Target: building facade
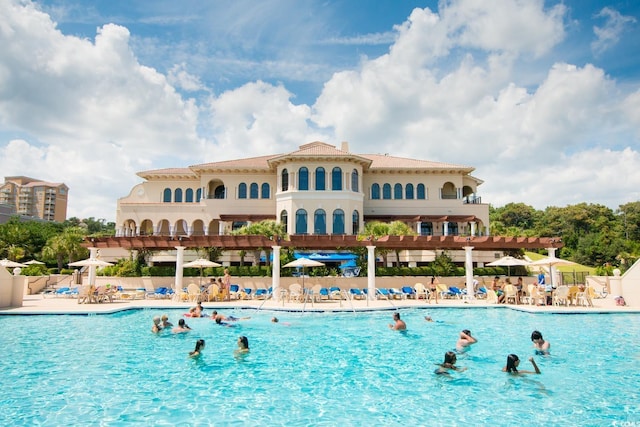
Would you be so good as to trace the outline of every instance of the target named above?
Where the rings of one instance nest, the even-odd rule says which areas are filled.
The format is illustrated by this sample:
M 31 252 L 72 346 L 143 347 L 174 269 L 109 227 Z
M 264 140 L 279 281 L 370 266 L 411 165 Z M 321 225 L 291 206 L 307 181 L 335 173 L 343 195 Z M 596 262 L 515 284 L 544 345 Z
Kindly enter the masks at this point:
M 321 142 L 313 142 L 300 146 L 296 152 L 201 164 L 188 167 L 152 170 L 137 173 L 145 181 L 133 187 L 128 195 L 117 201 L 116 236 L 162 235 L 171 236 L 224 235 L 251 222 L 270 219 L 285 225 L 288 234 L 339 235 L 354 235 L 363 231 L 365 223 L 376 220 L 386 222 L 402 220 L 420 235 L 464 235 L 471 236 L 488 235 L 489 206 L 482 203 L 477 190 L 482 181 L 472 176 L 473 167 L 375 154 L 352 154 L 345 142 L 340 148 Z
M 65 222 L 67 213 L 68 187 L 63 183 L 56 183 L 46 182 L 36 179 L 23 176 L 15 176 L 11 177 L 5 177 L 5 181 L 0 188 L 0 204 L 12 215 L 18 215 L 24 218 L 36 218 L 48 221 Z

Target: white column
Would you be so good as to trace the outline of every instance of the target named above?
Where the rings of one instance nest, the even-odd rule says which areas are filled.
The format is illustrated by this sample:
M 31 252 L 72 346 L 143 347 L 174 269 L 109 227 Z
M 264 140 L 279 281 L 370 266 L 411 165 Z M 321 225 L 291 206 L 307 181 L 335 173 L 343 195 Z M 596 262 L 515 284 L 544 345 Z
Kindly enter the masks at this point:
M 466 246 L 462 248 L 465 250 L 465 272 L 467 295 L 468 298 L 475 299 L 475 292 L 473 282 L 474 278 L 473 273 L 473 265 L 472 250 L 475 248 L 470 246 Z
M 449 231 L 448 227 L 449 223 L 450 222 L 446 221 L 443 224 L 444 228 L 443 232 L 444 236 L 448 236 L 449 235 Z
M 613 277 L 609 277 L 610 292 L 614 297 L 619 296 L 624 297 L 621 279 L 621 271 L 617 268 L 613 270 Z
M 280 252 L 281 246 L 272 246 L 273 255 L 273 259 L 272 266 L 273 264 L 272 275 L 272 298 L 276 301 L 280 301 Z
M 176 262 L 176 269 L 174 289 L 176 292 L 180 292 L 183 287 L 183 274 L 184 254 L 185 246 L 176 246 L 177 253 Z
M 91 285 L 95 284 L 96 276 L 96 267 L 95 265 L 91 265 L 90 267 L 89 265 L 89 272 L 88 283 Z M 90 253 L 90 259 L 97 259 L 98 255 L 98 248 L 92 247 L 90 249 L 89 247 Z
M 470 223 L 471 229 L 470 235 L 472 236 L 475 236 L 476 234 L 476 227 L 477 223 L 474 221 L 473 221 Z
M 421 223 L 422 223 L 421 221 L 417 221 L 416 224 L 416 233 L 419 235 L 421 235 Z
M 223 221 L 219 221 L 218 232 L 219 235 L 224 235 L 224 223 Z
M 553 265 L 550 265 L 549 268 L 550 281 L 552 286 L 554 286 L 554 283 L 560 285 L 559 280 L 558 273 L 556 269 Z M 547 248 L 549 258 L 556 258 L 556 254 L 555 253 L 557 249 L 552 247 L 551 248 Z
M 367 280 L 367 287 L 368 291 L 367 296 L 369 300 L 376 300 L 375 270 L 375 265 L 376 261 L 375 256 L 375 246 L 367 246 L 368 252 L 367 265 L 368 263 Z

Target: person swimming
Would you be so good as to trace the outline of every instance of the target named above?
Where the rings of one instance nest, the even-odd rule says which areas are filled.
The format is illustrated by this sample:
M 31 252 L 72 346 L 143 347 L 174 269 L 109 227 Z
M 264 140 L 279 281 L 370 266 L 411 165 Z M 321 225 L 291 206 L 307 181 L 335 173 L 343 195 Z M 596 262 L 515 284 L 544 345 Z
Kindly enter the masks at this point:
M 205 340 L 201 339 L 199 339 L 196 343 L 196 345 L 194 351 L 189 352 L 189 357 L 194 358 L 196 358 L 200 356 L 202 351 L 205 347 Z
M 525 374 L 542 374 L 536 363 L 532 356 L 528 359 L 532 364 L 535 370 L 536 371 L 526 371 L 524 370 L 520 371 L 517 369 L 520 361 L 519 357 L 515 354 L 509 354 L 507 358 L 506 366 L 501 370 L 514 375 Z
M 535 329 L 531 335 L 531 340 L 534 345 L 534 353 L 537 355 L 550 355 L 550 343 L 544 340 L 541 333 Z
M 460 353 L 465 352 L 469 350 L 471 345 L 477 343 L 477 339 L 471 335 L 470 330 L 466 329 L 460 332 L 459 338 L 456 345 L 456 351 Z
M 450 371 L 455 371 L 462 372 L 468 368 L 464 368 L 455 366 L 457 359 L 456 354 L 452 351 L 447 351 L 444 356 L 444 362 L 438 365 L 438 368 L 433 372 L 437 375 L 450 375 Z

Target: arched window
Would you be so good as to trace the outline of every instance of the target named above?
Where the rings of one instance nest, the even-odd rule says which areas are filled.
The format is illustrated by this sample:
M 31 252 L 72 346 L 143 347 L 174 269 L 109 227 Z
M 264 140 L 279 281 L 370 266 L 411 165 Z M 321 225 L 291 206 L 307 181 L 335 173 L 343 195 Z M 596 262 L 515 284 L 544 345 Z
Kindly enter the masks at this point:
M 295 233 L 298 234 L 306 234 L 308 233 L 307 222 L 307 213 L 304 209 L 300 209 L 296 212 L 296 216 Z
M 163 192 L 163 202 L 166 203 L 171 203 L 171 199 L 172 193 L 171 189 L 167 188 L 165 188 Z
M 416 189 L 417 195 L 417 199 L 422 199 L 420 200 L 426 199 L 425 188 L 424 184 L 418 184 Z
M 202 197 L 202 190 L 203 189 L 199 188 L 198 189 L 196 192 L 196 202 L 200 202 Z
M 178 203 L 182 203 L 182 189 L 178 188 L 179 189 L 175 189 L 174 196 L 174 202 Z
M 250 186 L 250 199 L 258 199 L 258 184 L 256 183 L 251 183 Z
M 314 234 L 326 234 L 326 214 L 324 210 L 323 209 L 319 209 L 315 211 L 314 216 Z
M 238 198 L 241 199 L 246 199 L 247 197 L 247 187 L 246 183 L 240 183 L 238 189 Z
M 371 194 L 371 199 L 380 199 L 380 188 L 379 184 L 375 183 L 372 185 Z
M 337 167 L 334 167 L 332 171 L 332 191 L 342 191 L 342 173 L 341 168 Z
M 306 167 L 302 167 L 299 169 L 298 176 L 298 190 L 304 191 L 308 191 L 309 187 L 309 184 L 308 177 L 309 179 L 308 170 Z
M 405 198 L 410 200 L 414 198 L 414 188 L 413 184 L 410 183 L 406 185 L 405 190 Z
M 345 222 L 344 213 L 345 212 L 340 209 L 336 209 L 333 213 L 333 220 L 332 233 L 335 234 L 345 234 Z
M 387 200 L 391 199 L 391 188 L 390 184 L 387 183 L 383 185 L 383 199 Z
M 269 199 L 270 197 L 270 187 L 268 183 L 263 183 L 261 186 L 261 198 L 264 199 Z
M 283 169 L 281 175 L 281 181 L 282 191 L 288 191 L 288 179 L 289 177 L 287 169 Z
M 421 225 L 420 231 L 420 235 L 433 235 L 433 226 L 432 222 L 422 222 Z
M 325 169 L 321 167 L 317 167 L 315 173 L 315 190 L 318 191 L 322 191 L 326 190 L 325 173 Z
M 354 210 L 352 216 L 352 234 L 354 235 L 358 234 L 359 230 L 359 214 L 357 210 Z
M 214 199 L 225 199 L 226 197 L 226 193 L 224 185 L 220 185 L 216 187 L 214 191 Z
M 402 199 L 403 193 L 403 189 L 401 184 L 397 183 L 394 186 L 394 199 Z
M 354 192 L 359 192 L 359 175 L 357 170 L 353 169 L 351 176 L 351 190 Z
M 193 189 L 189 188 L 185 191 L 185 202 L 188 203 L 193 203 Z
M 283 226 L 284 228 L 284 232 L 287 233 L 288 231 L 288 214 L 286 210 L 283 210 L 280 215 L 280 222 Z

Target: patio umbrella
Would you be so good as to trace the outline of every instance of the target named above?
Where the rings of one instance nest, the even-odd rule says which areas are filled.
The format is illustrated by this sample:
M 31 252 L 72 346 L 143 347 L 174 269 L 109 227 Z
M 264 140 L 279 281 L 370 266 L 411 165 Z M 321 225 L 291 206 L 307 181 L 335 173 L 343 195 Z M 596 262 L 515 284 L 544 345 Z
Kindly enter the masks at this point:
M 485 265 L 490 266 L 508 266 L 508 276 L 510 276 L 510 266 L 522 266 L 531 265 L 528 261 L 510 256 L 506 256 Z
M 24 263 L 27 265 L 44 265 L 45 263 L 35 260 L 31 260 L 27 262 Z
M 302 284 L 303 296 L 304 294 L 304 285 L 305 267 L 315 267 L 324 266 L 325 264 L 321 262 L 312 260 L 307 258 L 300 258 L 284 265 L 283 267 L 290 267 L 295 268 L 302 267 Z
M 200 285 L 202 284 L 203 270 L 204 268 L 213 267 L 221 267 L 222 265 L 218 263 L 202 258 L 200 258 L 195 260 L 188 263 L 183 264 L 183 267 L 196 268 L 200 268 Z
M 546 257 L 530 263 L 529 265 L 533 266 L 544 267 L 549 267 L 550 273 L 551 284 L 553 287 L 553 274 L 551 274 L 551 267 L 560 266 L 565 266 L 578 265 L 577 263 L 559 258 L 551 257 Z
M 95 275 L 96 267 L 101 267 L 110 266 L 114 265 L 114 264 L 94 258 L 90 258 L 78 261 L 67 264 L 72 267 L 89 267 L 89 285 L 95 285 Z
M 0 260 L 0 266 L 6 267 L 8 268 L 23 267 L 27 267 L 27 265 L 15 262 L 5 258 L 5 259 Z

